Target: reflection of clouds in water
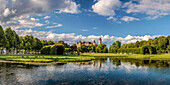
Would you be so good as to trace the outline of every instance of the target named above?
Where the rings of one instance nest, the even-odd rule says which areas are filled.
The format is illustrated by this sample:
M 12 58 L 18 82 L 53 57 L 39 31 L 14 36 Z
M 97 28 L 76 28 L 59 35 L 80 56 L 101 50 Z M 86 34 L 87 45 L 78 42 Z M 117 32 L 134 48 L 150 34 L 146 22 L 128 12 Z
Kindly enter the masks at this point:
M 147 72 L 148 67 L 143 67 L 141 66 L 137 67 L 136 65 L 132 65 L 129 63 L 121 63 L 121 65 L 117 68 L 122 69 L 126 70 L 128 73 L 129 73 L 139 70 L 141 71 L 142 69 L 142 72 Z
M 56 65 L 44 66 L 36 67 L 31 69 L 21 68 L 16 68 L 12 70 L 16 73 L 16 77 L 19 83 L 23 84 L 36 83 L 40 81 L 38 80 L 42 80 L 55 79 L 53 80 L 60 78 L 60 80 L 64 79 L 68 77 L 70 78 L 74 77 L 75 74 L 76 76 L 80 73 L 82 75 L 87 75 L 91 76 L 91 75 L 95 76 L 99 74 L 100 73 L 109 73 L 110 71 L 113 72 L 115 71 L 120 72 L 124 71 L 128 73 L 131 73 L 138 70 L 143 72 L 147 72 L 148 67 L 140 67 L 142 66 L 137 67 L 134 65 L 129 64 L 131 63 L 121 63 L 120 67 L 119 65 L 118 67 L 111 62 L 109 61 L 101 62 L 101 68 L 99 67 L 100 63 L 99 61 L 94 63 L 96 64 L 95 65 L 91 64 L 87 65 L 79 65 L 75 63 L 68 63 L 64 65 L 54 66 Z M 11 68 L 10 68 L 8 69 L 13 69 Z M 70 75 L 67 75 L 68 74 Z

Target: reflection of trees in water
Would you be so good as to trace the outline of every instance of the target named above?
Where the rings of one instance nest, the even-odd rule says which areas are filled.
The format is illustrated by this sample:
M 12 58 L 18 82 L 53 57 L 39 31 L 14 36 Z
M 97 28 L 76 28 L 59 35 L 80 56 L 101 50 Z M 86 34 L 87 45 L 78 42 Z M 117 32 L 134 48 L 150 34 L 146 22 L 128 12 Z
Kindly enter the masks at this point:
M 136 67 L 142 66 L 145 67 L 143 66 L 151 67 L 162 68 L 169 67 L 169 65 L 168 61 L 164 60 L 160 61 L 162 60 L 153 60 L 145 59 L 141 60 L 133 59 L 126 59 L 120 58 L 117 58 L 113 59 L 113 64 L 117 65 L 115 66 L 120 66 L 121 64 L 121 62 L 127 62 L 131 64 L 132 65 L 136 65 Z
M 33 65 L 20 63 L 0 63 L 0 68 L 23 68 L 32 69 L 34 67 L 39 67 L 39 65 Z

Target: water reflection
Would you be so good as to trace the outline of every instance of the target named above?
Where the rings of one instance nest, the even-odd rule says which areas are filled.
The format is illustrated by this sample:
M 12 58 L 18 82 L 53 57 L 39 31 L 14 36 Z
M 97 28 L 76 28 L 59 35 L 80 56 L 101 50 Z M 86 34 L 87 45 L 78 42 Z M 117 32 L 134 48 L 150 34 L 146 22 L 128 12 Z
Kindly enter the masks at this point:
M 170 79 L 169 62 L 167 61 L 146 60 L 135 60 L 127 59 L 125 60 L 117 58 L 115 59 L 111 59 L 111 61 L 108 57 L 107 59 L 91 61 L 89 62 L 69 63 L 62 65 L 49 65 L 47 66 L 20 64 L 0 63 L 0 85 L 14 85 L 12 84 L 20 85 L 29 85 L 27 84 L 36 85 L 40 84 L 43 85 L 56 85 L 60 84 L 69 85 L 93 85 L 95 84 L 100 85 L 104 84 L 105 85 L 122 85 L 126 84 L 135 85 L 150 85 L 155 84 L 159 85 L 159 84 L 163 85 L 170 84 L 170 81 L 167 81 Z

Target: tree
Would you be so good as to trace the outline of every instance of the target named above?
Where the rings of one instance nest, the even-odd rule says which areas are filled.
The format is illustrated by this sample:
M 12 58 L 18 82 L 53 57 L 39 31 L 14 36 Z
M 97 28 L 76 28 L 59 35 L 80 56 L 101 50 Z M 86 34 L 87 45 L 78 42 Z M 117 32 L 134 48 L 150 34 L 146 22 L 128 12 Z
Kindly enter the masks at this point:
M 39 51 L 42 47 L 42 43 L 41 42 L 38 38 L 34 38 L 33 41 L 33 51 L 34 49 L 36 53 L 36 51 L 40 52 Z
M 0 26 L 0 47 L 4 47 L 6 42 L 5 35 L 5 34 L 1 25 Z
M 25 49 L 29 51 L 27 53 L 29 54 L 31 49 L 32 49 L 30 41 L 29 43 L 28 41 L 25 45 Z
M 81 48 L 81 52 L 88 52 L 88 47 L 84 45 L 82 45 Z
M 135 46 L 135 48 L 138 48 L 140 44 L 140 42 L 138 41 L 136 41 Z
M 63 44 L 65 48 L 69 48 L 70 46 L 66 43 L 63 41 L 58 41 L 58 44 Z
M 70 45 L 72 46 L 70 47 L 73 52 L 76 51 L 77 51 L 77 45 L 76 44 L 72 44 L 74 45 Z
M 119 48 L 121 47 L 121 42 L 117 41 L 116 42 L 116 47 Z
M 25 50 L 27 51 L 28 49 L 29 53 L 32 49 L 33 51 L 33 48 L 34 44 L 33 46 L 34 38 L 32 35 L 26 35 L 25 37 L 24 35 L 24 39 L 23 37 L 25 44 Z M 28 46 L 29 46 L 29 47 L 28 48 Z
M 106 46 L 103 50 L 103 53 L 108 53 L 108 50 Z
M 2 51 L 5 46 L 6 40 L 4 32 L 2 26 L 0 24 L 0 41 L 1 53 L 2 55 Z
M 14 39 L 14 46 L 13 46 L 17 53 L 19 48 L 20 42 L 20 40 L 18 35 L 13 29 L 13 33 L 14 37 L 13 35 Z
M 49 44 L 47 45 L 54 45 L 55 44 L 54 41 L 49 40 L 47 43 Z
M 106 52 L 106 48 L 107 48 L 105 44 L 101 44 L 97 46 L 96 49 L 97 54 L 98 53 L 102 53 Z
M 14 47 L 15 40 L 14 42 L 14 34 L 12 30 L 10 29 L 12 28 L 6 28 L 4 31 L 6 39 L 7 44 L 6 45 L 6 51 L 10 51 L 8 50 Z
M 42 46 L 44 46 L 48 45 L 48 41 L 46 40 L 42 40 L 41 43 L 42 41 Z
M 168 44 L 168 39 L 166 37 L 162 36 L 158 38 L 158 47 L 160 48 L 161 52 L 165 52 L 166 49 Z

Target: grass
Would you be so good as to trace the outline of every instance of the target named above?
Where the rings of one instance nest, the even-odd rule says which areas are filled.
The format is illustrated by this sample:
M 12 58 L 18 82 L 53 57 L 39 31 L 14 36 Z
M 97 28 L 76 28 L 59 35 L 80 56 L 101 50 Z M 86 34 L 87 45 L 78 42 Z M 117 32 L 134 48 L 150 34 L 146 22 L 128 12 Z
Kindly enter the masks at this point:
M 42 63 L 57 62 L 74 62 L 89 61 L 94 59 L 96 58 L 92 57 L 78 56 L 74 55 L 66 56 L 53 55 L 25 55 L 23 59 L 22 56 L 24 55 L 1 55 L 0 58 L 0 60 L 10 61 L 25 62 L 42 62 L 40 63 L 44 62 Z M 27 56 L 29 57 L 27 58 L 26 56 Z M 34 57 L 37 56 L 39 57 Z
M 117 58 L 126 59 L 132 59 L 137 60 L 144 59 L 159 60 L 166 60 L 170 61 L 170 54 L 163 54 L 147 55 L 135 54 L 131 55 L 125 54 L 121 54 L 105 53 L 84 53 L 79 56 L 75 55 L 66 56 L 52 55 L 26 55 L 25 54 L 23 59 L 22 57 L 23 55 L 0 55 L 0 60 L 10 61 L 23 62 L 38 62 L 43 63 L 58 62 L 77 62 L 88 61 L 100 59 L 105 59 L 109 57 L 111 59 Z M 37 58 L 34 56 L 38 56 Z M 28 58 L 25 57 L 28 56 Z
M 170 54 L 155 54 L 149 55 L 135 54 L 130 55 L 126 54 L 120 54 L 106 53 L 85 53 L 81 55 L 84 56 L 91 56 L 92 58 L 92 56 L 96 58 L 109 58 L 107 57 L 112 58 L 117 58 L 132 59 L 145 59 L 160 60 L 169 60 L 170 62 Z

